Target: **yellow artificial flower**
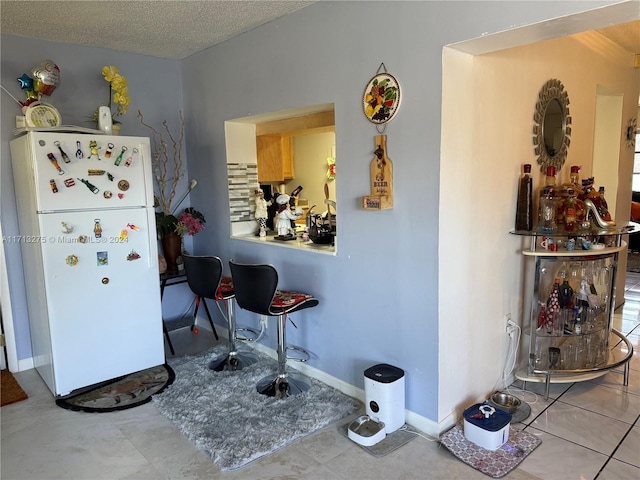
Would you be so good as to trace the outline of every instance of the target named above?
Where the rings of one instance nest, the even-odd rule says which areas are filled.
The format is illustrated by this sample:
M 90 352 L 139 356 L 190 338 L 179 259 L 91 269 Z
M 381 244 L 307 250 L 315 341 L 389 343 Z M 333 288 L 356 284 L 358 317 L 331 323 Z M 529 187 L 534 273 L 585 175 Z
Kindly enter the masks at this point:
M 114 91 L 121 91 L 127 87 L 127 81 L 125 77 L 119 74 L 117 74 L 113 79 L 111 82 L 111 85 Z
M 116 75 L 119 75 L 119 70 L 117 67 L 113 66 L 104 66 L 102 69 L 102 73 L 104 77 L 107 82 L 112 82 L 112 81 Z
M 120 90 L 116 90 L 113 97 L 113 101 L 117 104 L 128 105 L 130 100 L 128 96 L 128 89 L 129 88 L 125 87 L 124 88 Z
M 104 78 L 109 84 L 109 105 L 110 110 L 113 102 L 117 105 L 116 111 L 111 113 L 114 123 L 120 123 L 115 120 L 115 117 L 120 116 L 126 113 L 131 99 L 128 94 L 127 78 L 119 73 L 118 67 L 112 66 L 104 66 L 101 71 Z M 97 109 L 93 117 L 96 122 L 97 120 Z

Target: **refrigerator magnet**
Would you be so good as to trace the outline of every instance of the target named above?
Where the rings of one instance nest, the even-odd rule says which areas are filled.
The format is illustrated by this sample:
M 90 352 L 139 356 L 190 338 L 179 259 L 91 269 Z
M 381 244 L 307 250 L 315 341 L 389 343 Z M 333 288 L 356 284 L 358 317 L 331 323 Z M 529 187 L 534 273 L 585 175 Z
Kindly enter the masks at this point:
M 64 162 L 66 163 L 70 163 L 70 160 L 68 156 L 64 150 L 62 149 L 60 141 L 56 141 L 58 140 L 54 141 L 54 145 L 58 147 L 59 150 Z
M 114 144 L 112 143 L 108 143 L 107 148 L 107 149 L 105 152 L 105 156 L 106 158 L 110 158 L 111 157 L 114 146 Z
M 105 173 L 107 174 L 107 178 L 111 181 L 113 181 L 115 177 L 109 172 Z
M 93 228 L 95 238 L 101 238 L 102 236 L 102 227 L 100 223 L 100 219 L 95 219 L 94 222 L 94 230 Z
M 64 180 L 64 183 L 66 187 L 70 187 L 75 186 L 75 181 L 72 179 L 74 178 L 68 178 Z
M 53 193 L 58 193 L 58 189 L 56 183 L 54 179 L 51 179 L 50 182 L 50 186 Z
M 89 237 L 86 235 L 80 235 L 78 238 L 78 240 L 79 242 L 84 244 L 89 242 Z
M 103 195 L 105 199 L 109 199 L 112 198 L 112 192 L 108 190 L 107 190 L 103 192 Z
M 47 156 L 50 161 L 54 167 L 58 172 L 59 175 L 63 175 L 65 173 L 63 169 L 60 166 L 56 158 L 53 153 L 48 153 Z
M 108 277 L 103 277 L 101 281 L 103 285 L 104 283 L 105 285 L 109 283 L 109 281 L 110 281 Z
M 127 255 L 126 260 L 128 261 L 132 261 L 140 259 L 141 257 L 135 250 L 131 250 L 131 252 Z
M 97 142 L 94 140 L 90 140 L 89 142 L 90 154 L 88 158 L 89 159 L 90 159 L 95 155 L 99 161 L 101 159 L 99 155 L 99 149 L 102 148 L 97 146 Z
M 104 266 L 108 265 L 108 252 L 104 251 L 102 252 L 97 252 L 97 265 L 100 266 Z
M 126 242 L 128 235 L 128 230 L 126 229 L 122 229 L 119 237 L 119 241 L 122 242 Z
M 80 181 L 87 186 L 87 187 L 92 193 L 97 194 L 99 191 L 99 189 L 94 185 L 87 180 L 85 179 L 78 178 L 79 182 Z
M 123 199 L 125 195 L 122 193 L 118 193 L 117 195 L 119 199 Z
M 126 180 L 120 180 L 118 183 L 118 188 L 122 191 L 126 191 L 129 189 L 130 185 L 128 181 Z
M 87 171 L 89 176 L 100 176 L 105 174 L 106 172 L 105 170 L 97 169 L 88 169 L 88 171 Z
M 77 149 L 75 155 L 77 159 L 81 159 L 84 158 L 84 154 L 82 151 L 81 146 L 81 142 L 79 141 L 76 142 Z
M 62 221 L 61 224 L 63 228 L 62 231 L 62 233 L 69 234 L 73 232 L 74 228 L 74 226 L 72 225 L 68 225 L 66 222 Z
M 129 228 L 132 230 L 136 231 L 140 231 L 140 228 L 134 224 L 128 223 L 127 226 Z
M 125 153 L 128 149 L 126 146 L 123 146 L 121 151 L 119 155 L 117 157 L 114 163 L 115 166 L 119 166 Z
M 138 153 L 138 149 L 137 148 L 133 148 L 132 154 L 127 158 L 124 165 L 126 166 L 124 167 L 130 167 L 133 161 L 133 157 Z
M 73 266 L 77 265 L 79 260 L 77 256 L 75 255 L 68 255 L 66 258 L 65 263 L 69 266 Z

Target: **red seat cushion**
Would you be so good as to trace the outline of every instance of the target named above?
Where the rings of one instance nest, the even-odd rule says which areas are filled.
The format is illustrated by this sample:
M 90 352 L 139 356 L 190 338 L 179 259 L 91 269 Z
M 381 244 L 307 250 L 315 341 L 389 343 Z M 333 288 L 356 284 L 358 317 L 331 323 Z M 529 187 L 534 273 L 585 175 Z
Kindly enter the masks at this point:
M 222 276 L 219 287 L 217 293 L 218 297 L 226 299 L 230 298 L 234 296 L 234 287 L 233 282 L 231 277 Z
M 282 290 L 277 290 L 271 305 L 272 310 L 277 311 L 290 312 L 299 309 L 304 306 L 309 307 L 314 306 L 318 304 L 318 300 L 309 294 L 298 292 Z

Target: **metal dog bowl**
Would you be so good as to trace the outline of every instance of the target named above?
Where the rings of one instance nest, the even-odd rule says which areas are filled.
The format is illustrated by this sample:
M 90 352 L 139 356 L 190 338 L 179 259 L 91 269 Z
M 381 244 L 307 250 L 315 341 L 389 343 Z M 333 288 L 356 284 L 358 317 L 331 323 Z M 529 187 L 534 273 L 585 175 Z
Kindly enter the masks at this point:
M 364 446 L 370 446 L 375 444 L 384 439 L 386 435 L 384 422 L 377 422 L 371 419 L 366 414 L 358 417 L 348 425 L 348 437 L 355 442 Z
M 515 412 L 521 404 L 520 399 L 512 395 L 499 392 L 495 392 L 490 398 L 491 403 L 492 403 L 499 408 L 511 414 Z

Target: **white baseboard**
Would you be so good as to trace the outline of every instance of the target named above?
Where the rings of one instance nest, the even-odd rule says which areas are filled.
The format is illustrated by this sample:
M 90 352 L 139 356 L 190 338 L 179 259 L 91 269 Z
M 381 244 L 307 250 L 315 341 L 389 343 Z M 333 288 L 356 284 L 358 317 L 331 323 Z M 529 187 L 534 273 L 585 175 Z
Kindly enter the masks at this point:
M 19 372 L 32 369 L 34 368 L 34 362 L 32 357 L 29 357 L 29 358 L 18 360 L 17 365 L 17 370 L 15 370 L 15 372 Z
M 310 377 L 318 380 L 348 396 L 355 398 L 364 403 L 365 401 L 365 394 L 364 390 L 341 380 L 309 365 L 305 363 L 297 362 L 291 362 L 286 365 Z M 441 432 L 447 430 L 455 424 L 455 419 L 448 425 L 438 424 L 414 412 L 405 409 L 405 418 L 406 423 L 427 435 L 436 439 L 438 438 Z M 277 360 L 277 353 L 275 350 L 258 343 L 249 343 L 248 345 L 272 358 Z
M 346 395 L 357 399 L 363 403 L 365 402 L 365 394 L 364 390 L 354 386 L 305 363 L 292 361 L 287 363 L 287 366 L 324 383 Z M 455 425 L 457 418 L 452 414 L 441 422 L 437 423 L 412 411 L 405 409 L 405 422 L 430 437 L 437 439 L 441 433 L 449 429 Z M 277 351 L 260 343 L 250 342 L 240 342 L 266 355 L 277 361 Z M 228 329 L 216 323 L 216 329 L 220 338 L 228 338 Z M 207 330 L 211 332 L 211 328 L 206 319 L 201 319 L 198 317 L 197 322 L 198 328 Z

